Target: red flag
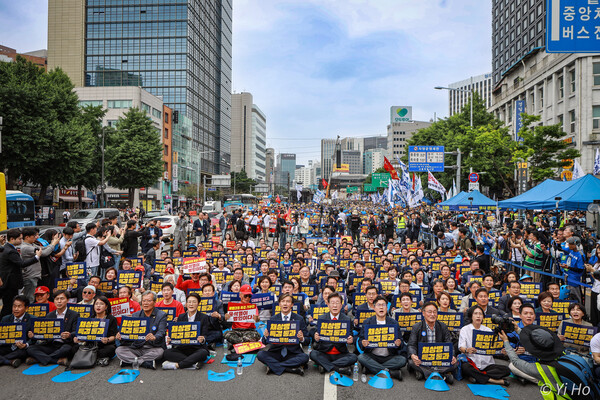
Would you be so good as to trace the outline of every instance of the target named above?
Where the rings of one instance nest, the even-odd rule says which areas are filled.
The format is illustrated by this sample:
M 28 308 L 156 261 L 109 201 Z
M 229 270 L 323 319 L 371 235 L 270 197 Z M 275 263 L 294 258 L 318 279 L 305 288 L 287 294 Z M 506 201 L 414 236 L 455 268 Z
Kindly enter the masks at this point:
M 412 189 L 414 192 L 415 188 L 415 174 L 413 171 L 412 178 Z
M 279 195 L 277 195 L 276 200 L 277 203 L 281 203 L 281 199 L 280 199 Z
M 328 184 L 327 182 L 323 177 L 322 182 L 324 188 L 327 188 Z
M 390 162 L 387 158 L 388 157 L 384 157 L 384 164 L 383 166 L 386 171 L 390 173 L 392 179 L 395 180 L 399 180 L 398 174 Z

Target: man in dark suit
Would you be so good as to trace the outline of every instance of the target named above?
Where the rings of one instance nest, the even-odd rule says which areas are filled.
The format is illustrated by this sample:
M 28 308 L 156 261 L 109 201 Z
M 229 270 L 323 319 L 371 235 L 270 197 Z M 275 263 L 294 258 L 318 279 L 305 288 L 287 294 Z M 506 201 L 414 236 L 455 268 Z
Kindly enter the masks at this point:
M 12 308 L 12 314 L 4 316 L 0 322 L 3 323 L 24 323 L 23 330 L 26 334 L 31 330 L 30 325 L 32 316 L 27 311 L 30 303 L 27 297 L 23 295 L 18 295 L 13 299 Z M 0 345 L 0 365 L 10 365 L 15 368 L 17 368 L 27 356 L 27 348 L 30 344 L 30 340 L 26 338 L 26 340 L 22 342 L 13 344 Z
M 364 353 L 358 356 L 358 360 L 370 373 L 375 374 L 382 370 L 387 369 L 390 371 L 390 375 L 401 381 L 402 377 L 401 368 L 405 366 L 407 362 L 407 354 L 406 347 L 399 337 L 394 343 L 396 347 L 382 348 L 368 348 L 369 342 L 367 339 L 367 327 L 371 325 L 390 325 L 397 326 L 398 322 L 387 315 L 387 300 L 382 296 L 378 296 L 374 302 L 375 311 L 376 315 L 365 320 L 360 335 L 359 342 L 364 350 Z
M 116 354 L 121 361 L 121 365 L 132 364 L 137 357 L 141 367 L 151 369 L 156 369 L 156 360 L 162 357 L 164 350 L 167 325 L 167 314 L 155 308 L 157 296 L 155 292 L 151 291 L 146 291 L 142 296 L 142 309 L 132 314 L 132 318 L 143 318 L 149 320 L 150 331 L 144 339 L 134 341 L 121 341 L 120 333 L 117 334 L 117 340 L 120 340 L 122 344 L 116 349 Z
M 352 374 L 350 366 L 357 362 L 357 355 L 348 352 L 347 344 L 353 344 L 353 338 L 351 334 L 348 337 L 346 343 L 333 343 L 321 341 L 318 333 L 315 328 L 312 332 L 313 340 L 315 344 L 310 356 L 313 361 L 318 364 L 320 373 L 329 372 L 332 370 L 348 375 Z M 343 301 L 341 295 L 337 292 L 332 294 L 328 297 L 330 313 L 321 315 L 318 319 L 329 321 L 344 320 L 351 321 L 350 317 L 342 313 Z
M 505 313 L 509 313 L 507 306 L 509 300 L 513 297 L 519 297 L 520 295 L 521 284 L 517 281 L 513 281 L 508 284 L 507 290 L 507 294 L 500 297 L 498 304 L 498 309 Z
M 485 317 L 490 317 L 493 315 L 503 315 L 505 313 L 496 308 L 489 306 L 489 294 L 486 288 L 481 288 L 476 291 L 475 296 L 476 304 L 480 306 L 484 311 Z M 464 325 L 467 325 L 471 323 L 471 321 L 468 317 L 469 313 L 467 312 L 465 316 L 465 321 Z
M 279 299 L 279 303 L 281 312 L 271 317 L 271 321 L 296 321 L 299 325 L 299 330 L 297 336 L 299 340 L 300 344 L 283 344 L 273 343 L 267 348 L 260 351 L 257 356 L 258 360 L 265 364 L 267 375 L 271 372 L 277 375 L 287 372 L 300 375 L 304 375 L 304 370 L 303 366 L 308 363 L 309 357 L 303 351 L 302 346 L 310 341 L 305 321 L 300 315 L 292 312 L 292 308 L 294 300 L 291 294 L 282 294 Z M 265 330 L 262 340 L 265 344 L 268 343 L 269 331 Z
M 79 315 L 78 313 L 67 308 L 68 299 L 66 291 L 60 290 L 55 293 L 54 301 L 56 310 L 47 314 L 45 319 L 63 319 L 63 332 L 60 333 L 61 339 L 43 340 L 36 341 L 33 345 L 28 347 L 27 351 L 28 357 L 25 363 L 30 364 L 38 362 L 42 365 L 52 364 L 67 365 L 68 358 L 72 353 L 74 343 L 73 340 L 76 331 Z M 30 332 L 30 337 L 33 337 L 33 332 Z
M 24 284 L 22 270 L 27 267 L 34 264 L 40 260 L 42 249 L 37 249 L 33 258 L 26 260 L 22 260 L 15 246 L 21 246 L 22 240 L 22 236 L 21 232 L 18 228 L 8 229 L 6 236 L 7 242 L 3 247 L 0 253 L 0 277 L 2 284 L 0 291 L 2 294 L 2 302 L 3 306 L 0 315 L 1 318 L 12 313 L 12 301 L 18 293 L 19 289 L 23 288 Z
M 408 363 L 408 367 L 409 371 L 414 370 L 416 379 L 421 380 L 428 377 L 435 369 L 421 366 L 422 362 L 419 357 L 419 343 L 452 343 L 452 337 L 447 327 L 444 323 L 437 321 L 437 305 L 433 302 L 429 302 L 424 304 L 422 309 L 423 321 L 417 322 L 412 328 L 408 344 L 408 353 L 410 357 Z M 437 368 L 436 371 L 443 375 L 446 374 L 446 383 L 451 384 L 455 381 L 452 373 L 456 368 L 458 364 L 455 356 L 452 356 L 451 366 L 447 368 Z

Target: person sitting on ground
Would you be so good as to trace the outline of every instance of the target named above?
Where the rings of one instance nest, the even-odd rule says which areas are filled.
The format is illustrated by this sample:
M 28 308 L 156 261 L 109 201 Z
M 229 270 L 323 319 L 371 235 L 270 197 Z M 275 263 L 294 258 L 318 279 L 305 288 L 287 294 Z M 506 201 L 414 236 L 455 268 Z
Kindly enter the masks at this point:
M 197 339 L 200 344 L 188 345 L 176 345 L 166 350 L 163 355 L 165 360 L 161 367 L 166 370 L 177 369 L 200 369 L 204 364 L 209 354 L 207 346 L 207 337 L 211 324 L 208 316 L 198 311 L 198 307 L 200 303 L 200 296 L 196 293 L 191 293 L 188 297 L 186 303 L 187 312 L 177 316 L 177 322 L 200 322 L 200 331 Z M 167 337 L 167 345 L 170 344 L 171 338 Z
M 99 296 L 94 301 L 91 318 L 94 318 L 107 320 L 108 324 L 106 335 L 97 344 L 97 365 L 103 366 L 108 366 L 111 359 L 115 356 L 116 348 L 115 342 L 118 331 L 118 325 L 117 320 L 111 313 L 111 305 L 109 300 L 104 296 Z M 84 347 L 88 343 L 79 341 L 75 336 L 74 342 Z
M 304 375 L 304 366 L 309 362 L 309 356 L 304 353 L 301 345 L 308 345 L 310 341 L 305 321 L 299 314 L 292 312 L 292 308 L 294 300 L 292 295 L 283 293 L 279 298 L 279 304 L 281 312 L 276 314 L 271 317 L 271 321 L 295 321 L 299 324 L 297 338 L 298 336 L 299 344 L 279 344 L 273 343 L 258 353 L 257 358 L 259 361 L 266 365 L 266 371 L 267 375 L 271 372 L 279 376 L 285 372 L 301 375 Z M 265 329 L 262 341 L 268 344 L 269 331 Z
M 35 304 L 48 304 L 49 307 L 48 312 L 51 312 L 56 310 L 56 305 L 55 307 L 54 303 L 49 301 L 50 296 L 50 292 L 48 288 L 45 286 L 38 286 L 35 291 L 34 293 L 35 299 Z
M 233 353 L 233 345 L 235 344 L 249 342 L 256 342 L 260 339 L 260 335 L 256 330 L 256 325 L 252 322 L 233 322 L 231 330 L 227 331 L 224 336 L 230 345 L 230 349 Z M 251 286 L 247 284 L 240 287 L 240 304 L 251 304 L 252 291 Z M 225 320 L 229 320 L 231 316 L 228 312 L 225 315 Z M 259 317 L 257 313 L 254 318 L 255 322 L 259 322 Z
M 461 362 L 462 374 L 472 383 L 483 384 L 490 383 L 508 386 L 509 382 L 504 378 L 510 375 L 510 371 L 507 366 L 495 364 L 493 356 L 481 355 L 475 354 L 476 350 L 473 346 L 472 339 L 474 330 L 479 330 L 487 332 L 493 332 L 490 328 L 482 324 L 485 315 L 483 309 L 478 305 L 472 307 L 468 310 L 469 318 L 472 322 L 461 328 L 458 347 L 461 352 L 467 355 L 469 362 Z
M 162 293 L 163 297 L 158 303 L 157 301 L 156 307 L 164 307 L 175 308 L 175 318 L 184 313 L 185 309 L 181 303 L 173 298 L 174 290 L 173 284 L 169 282 L 162 283 Z
M 319 372 L 324 373 L 325 371 L 329 372 L 334 370 L 342 374 L 351 375 L 350 366 L 357 362 L 357 355 L 349 353 L 347 345 L 352 344 L 354 339 L 351 333 L 347 338 L 346 343 L 333 343 L 321 341 L 316 328 L 314 328 L 311 333 L 314 345 L 310 357 L 319 367 Z M 333 321 L 341 320 L 342 321 L 352 321 L 349 317 L 342 313 L 343 300 L 339 293 L 335 292 L 328 296 L 330 312 L 319 316 L 318 320 Z
M 116 351 L 116 355 L 121 361 L 120 363 L 121 367 L 128 364 L 132 364 L 136 359 L 140 362 L 140 366 L 149 369 L 156 369 L 156 360 L 162 357 L 164 350 L 164 344 L 167 326 L 167 315 L 162 311 L 155 308 L 157 297 L 156 292 L 150 291 L 146 291 L 142 296 L 142 309 L 132 314 L 132 318 L 140 318 L 149 319 L 148 323 L 151 332 L 147 334 L 144 339 L 133 341 L 123 341 L 119 332 L 116 338 L 121 342 Z
M 382 296 L 377 296 L 374 302 L 376 315 L 365 320 L 363 324 L 359 341 L 362 345 L 364 352 L 358 356 L 358 360 L 363 367 L 367 369 L 370 373 L 375 374 L 384 369 L 389 370 L 391 376 L 401 381 L 403 379 L 401 370 L 407 363 L 407 352 L 406 347 L 401 338 L 395 340 L 395 347 L 381 348 L 368 348 L 369 342 L 367 339 L 366 326 L 371 325 L 397 325 L 397 321 L 387 315 L 387 300 Z
M 56 364 L 67 366 L 68 358 L 72 353 L 73 341 L 79 317 L 78 313 L 67 308 L 68 298 L 66 291 L 60 290 L 55 293 L 54 300 L 56 310 L 47 314 L 45 319 L 63 319 L 63 332 L 60 333 L 61 339 L 42 340 L 38 340 L 32 345 L 27 348 L 28 357 L 26 363 L 30 365 L 38 361 L 41 365 Z M 28 334 L 29 338 L 33 338 L 33 333 L 31 330 Z
M 438 306 L 433 302 L 424 303 L 422 310 L 423 320 L 416 323 L 412 328 L 408 346 L 408 351 L 409 357 L 408 366 L 409 372 L 414 369 L 416 380 L 422 380 L 428 377 L 435 369 L 428 367 L 421 366 L 422 361 L 418 356 L 419 343 L 452 343 L 452 337 L 448 328 L 443 322 L 437 321 Z M 457 366 L 457 358 L 453 356 L 451 362 L 451 366 L 440 370 L 439 367 L 436 371 L 445 376 L 446 382 L 453 385 L 454 380 L 453 373 Z
M 3 317 L 0 322 L 1 323 L 24 323 L 23 330 L 28 333 L 31 329 L 32 317 L 27 311 L 30 304 L 28 298 L 23 295 L 16 295 L 12 302 L 12 313 Z M 31 343 L 31 339 L 25 339 L 27 340 L 11 344 L 0 345 L 0 365 L 10 365 L 15 368 L 19 367 L 27 356 L 27 349 Z

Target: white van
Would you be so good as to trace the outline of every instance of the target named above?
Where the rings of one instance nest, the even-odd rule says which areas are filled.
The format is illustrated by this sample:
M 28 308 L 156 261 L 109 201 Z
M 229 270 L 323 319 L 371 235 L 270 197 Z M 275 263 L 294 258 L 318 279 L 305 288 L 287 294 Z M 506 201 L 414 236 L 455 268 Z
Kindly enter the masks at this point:
M 205 213 L 220 212 L 222 207 L 221 206 L 221 202 L 219 201 L 207 201 L 204 205 L 201 212 Z

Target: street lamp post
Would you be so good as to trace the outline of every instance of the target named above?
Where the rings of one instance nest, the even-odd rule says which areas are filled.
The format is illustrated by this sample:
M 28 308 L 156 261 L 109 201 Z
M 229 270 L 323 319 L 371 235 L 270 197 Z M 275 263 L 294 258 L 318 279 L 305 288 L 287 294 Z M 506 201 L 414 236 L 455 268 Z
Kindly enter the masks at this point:
M 473 95 L 474 91 L 471 87 L 471 89 L 469 89 L 451 88 L 447 87 L 437 86 L 433 89 L 440 90 L 457 91 L 462 92 L 466 92 L 470 93 L 470 127 L 473 127 Z
M 105 194 L 105 158 L 104 160 L 105 154 L 105 130 L 106 129 L 102 128 L 102 132 L 101 153 L 101 207 L 106 207 Z

